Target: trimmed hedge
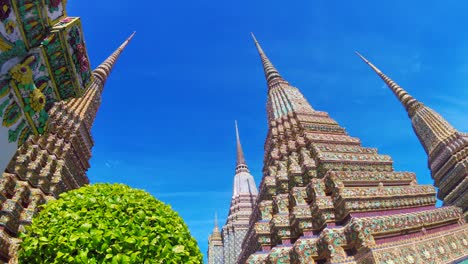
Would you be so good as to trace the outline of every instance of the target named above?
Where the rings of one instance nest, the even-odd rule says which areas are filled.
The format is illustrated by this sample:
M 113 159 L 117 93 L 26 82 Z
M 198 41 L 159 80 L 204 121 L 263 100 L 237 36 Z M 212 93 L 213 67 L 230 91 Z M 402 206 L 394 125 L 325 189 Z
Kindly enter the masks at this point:
M 61 194 L 59 199 L 46 204 L 43 210 L 33 219 L 33 223 L 22 236 L 23 240 L 19 252 L 19 262 L 31 264 L 38 263 L 167 263 L 180 263 L 195 264 L 202 263 L 202 256 L 195 240 L 191 235 L 186 225 L 176 212 L 144 191 L 133 189 L 123 184 L 95 184 Z

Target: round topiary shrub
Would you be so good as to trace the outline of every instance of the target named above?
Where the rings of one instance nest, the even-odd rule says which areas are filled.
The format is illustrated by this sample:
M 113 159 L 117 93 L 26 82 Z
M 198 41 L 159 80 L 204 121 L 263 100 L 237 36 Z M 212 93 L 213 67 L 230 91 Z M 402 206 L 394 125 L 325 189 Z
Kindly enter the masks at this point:
M 20 248 L 18 257 L 19 263 L 126 263 L 190 263 L 195 264 L 202 263 L 202 256 L 195 240 L 190 234 L 188 228 L 179 215 L 168 206 L 157 200 L 145 191 L 133 189 L 125 185 L 119 184 L 95 184 L 61 194 L 59 199 L 48 203 L 38 215 L 34 217 L 32 225 L 26 229 Z

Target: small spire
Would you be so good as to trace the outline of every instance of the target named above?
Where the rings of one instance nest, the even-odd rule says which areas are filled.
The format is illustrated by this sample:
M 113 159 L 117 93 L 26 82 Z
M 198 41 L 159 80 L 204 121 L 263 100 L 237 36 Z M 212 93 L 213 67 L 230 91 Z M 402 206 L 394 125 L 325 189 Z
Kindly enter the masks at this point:
M 240 139 L 237 122 L 237 119 L 235 122 L 236 135 L 237 151 L 237 166 L 241 165 L 245 165 L 246 164 L 243 151 L 241 144 Z
M 217 212 L 215 212 L 214 226 L 215 230 L 218 230 L 218 219 Z
M 406 91 L 396 83 L 387 76 L 374 65 L 363 56 L 356 51 L 356 53 L 364 62 L 370 66 L 387 85 L 397 97 L 398 99 L 405 108 L 409 116 L 412 117 L 417 109 L 423 105 L 423 104 L 418 101 L 414 98 Z
M 281 82 L 287 84 L 289 84 L 284 80 L 268 58 L 254 35 L 251 31 L 251 35 L 253 39 L 261 59 L 263 65 L 265 76 L 270 89 L 275 82 Z
M 215 212 L 214 227 L 211 235 L 210 238 L 213 241 L 222 241 L 222 238 L 221 233 L 219 229 L 218 224 L 217 212 Z
M 133 38 L 136 33 L 137 32 L 133 32 L 121 45 L 117 50 L 113 53 L 100 65 L 93 71 L 94 76 L 98 78 L 104 83 L 107 79 L 115 64 L 115 63 L 122 52 Z
M 240 139 L 238 128 L 237 121 L 235 121 L 236 139 L 237 152 L 236 169 L 236 173 L 240 172 L 241 171 L 249 171 L 246 163 Z

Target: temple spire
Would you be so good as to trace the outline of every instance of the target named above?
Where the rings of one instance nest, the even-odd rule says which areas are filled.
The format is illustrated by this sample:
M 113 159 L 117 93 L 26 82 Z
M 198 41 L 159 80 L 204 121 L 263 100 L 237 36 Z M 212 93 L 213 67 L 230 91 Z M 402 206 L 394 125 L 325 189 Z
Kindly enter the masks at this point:
M 266 55 L 253 33 L 251 33 L 253 39 L 259 54 L 262 62 L 265 75 L 269 88 L 270 89 L 275 84 L 279 82 L 283 83 L 288 84 L 282 77 Z
M 134 37 L 135 31 L 121 45 L 118 49 L 111 54 L 108 58 L 93 71 L 93 74 L 95 78 L 94 82 L 81 97 L 74 100 L 70 100 L 65 103 L 70 111 L 74 112 L 82 118 L 83 118 L 86 125 L 90 130 L 98 109 L 100 100 L 96 100 L 101 94 L 103 90 L 104 85 L 110 74 L 117 60 L 130 41 Z
M 133 32 L 121 45 L 117 50 L 113 53 L 100 65 L 93 71 L 94 76 L 98 78 L 103 82 L 101 83 L 105 83 L 117 60 L 122 52 L 133 38 L 136 32 Z
M 237 163 L 236 165 L 238 166 L 244 164 L 242 165 L 246 165 L 246 161 L 245 160 L 243 151 L 242 146 L 240 140 L 240 138 L 238 128 L 237 121 L 235 121 L 236 136 L 237 150 Z
M 450 137 L 457 133 L 456 129 L 452 126 L 441 116 L 433 110 L 418 101 L 410 95 L 402 88 L 382 72 L 375 66 L 360 54 L 356 52 L 361 59 L 372 68 L 394 93 L 405 108 L 412 122 L 413 128 L 430 159 L 433 151 L 445 145 L 443 143 Z
M 376 72 L 379 77 L 383 80 L 396 96 L 406 110 L 409 116 L 411 117 L 415 114 L 415 110 L 424 105 L 418 101 L 414 98 L 406 91 L 395 82 L 387 76 L 379 69 L 363 56 L 360 53 L 356 52 L 357 55 Z
M 243 171 L 249 172 L 245 159 L 240 139 L 238 128 L 237 121 L 235 121 L 236 139 L 237 152 L 236 169 L 236 173 Z
M 217 211 L 216 213 L 215 211 L 214 226 L 214 230 L 218 232 L 219 232 L 218 221 Z
M 213 240 L 217 240 L 221 241 L 222 240 L 221 235 L 221 233 L 219 229 L 218 222 L 217 212 L 215 212 L 214 225 L 214 226 L 211 237 L 212 237 Z

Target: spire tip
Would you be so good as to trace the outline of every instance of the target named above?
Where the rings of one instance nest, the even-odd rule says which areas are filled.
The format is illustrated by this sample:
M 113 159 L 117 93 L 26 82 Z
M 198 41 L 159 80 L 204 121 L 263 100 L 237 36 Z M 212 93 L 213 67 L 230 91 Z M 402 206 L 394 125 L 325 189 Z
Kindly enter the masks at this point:
M 94 76 L 95 76 L 100 79 L 103 83 L 105 83 L 117 60 L 125 48 L 126 48 L 130 41 L 132 39 L 136 32 L 133 32 L 113 53 L 102 63 L 93 71 Z
M 362 55 L 357 51 L 355 51 L 355 54 L 361 58 L 366 64 L 367 64 L 371 63 Z
M 259 43 L 258 42 L 253 32 L 250 32 L 251 35 L 255 43 Z
M 240 137 L 238 129 L 237 120 L 235 120 L 236 139 L 237 154 L 236 167 L 236 172 L 238 168 L 238 167 L 242 165 L 246 165 L 245 159 L 243 151 L 240 140 Z
M 282 82 L 280 83 L 289 84 L 284 80 L 276 69 L 266 55 L 262 48 L 260 44 L 255 37 L 255 35 L 251 32 L 252 37 L 254 41 L 254 43 L 260 56 L 260 58 L 262 62 L 265 75 L 269 89 L 271 88 L 273 83 Z
M 379 69 L 373 64 L 363 56 L 357 52 L 356 53 L 369 67 L 377 73 L 377 74 L 386 84 L 392 91 L 404 107 L 408 113 L 410 117 L 412 117 L 416 108 L 422 104 L 415 99 L 405 90 L 387 76 Z
M 373 64 L 362 55 L 359 52 L 355 51 L 356 54 L 368 65 L 378 74 L 382 74 L 382 72 Z
M 131 35 L 127 38 L 127 42 L 131 41 L 134 37 L 136 33 L 136 31 L 133 31 Z

